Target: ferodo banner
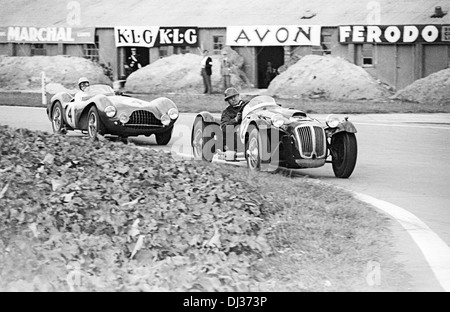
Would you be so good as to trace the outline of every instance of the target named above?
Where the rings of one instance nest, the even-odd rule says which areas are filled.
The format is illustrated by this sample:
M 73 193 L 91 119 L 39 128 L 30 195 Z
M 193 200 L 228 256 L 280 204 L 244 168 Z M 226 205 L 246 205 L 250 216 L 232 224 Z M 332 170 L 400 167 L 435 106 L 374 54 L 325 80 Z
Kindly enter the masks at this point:
M 450 42 L 450 27 L 447 25 L 413 25 L 387 26 L 365 25 L 363 26 L 357 25 L 351 26 L 339 26 L 339 42 L 344 44 L 347 43 L 417 43 L 429 43 Z
M 156 27 L 115 27 L 114 31 L 115 37 L 116 47 L 130 46 L 139 47 L 144 47 L 173 46 L 198 46 L 198 27 Z
M 283 26 L 233 26 L 227 27 L 226 44 L 230 46 L 319 46 L 321 41 L 321 26 L 297 26 L 293 25 Z
M 0 27 L 0 42 L 12 42 L 35 43 L 70 43 L 74 44 L 83 43 L 95 43 L 95 28 L 83 28 L 61 27 L 21 27 L 11 26 L 9 27 Z

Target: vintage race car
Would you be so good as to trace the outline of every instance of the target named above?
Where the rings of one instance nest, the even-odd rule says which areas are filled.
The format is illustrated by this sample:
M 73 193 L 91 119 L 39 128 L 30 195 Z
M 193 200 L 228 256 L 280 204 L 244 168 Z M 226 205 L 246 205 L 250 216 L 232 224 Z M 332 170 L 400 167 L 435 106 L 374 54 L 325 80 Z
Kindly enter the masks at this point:
M 245 161 L 251 170 L 270 170 L 281 168 L 297 169 L 321 167 L 327 163 L 331 163 L 335 176 L 339 178 L 348 178 L 352 173 L 356 165 L 357 153 L 356 128 L 346 117 L 342 120 L 335 115 L 328 115 L 325 125 L 300 110 L 281 107 L 271 96 L 257 96 L 242 108 L 242 123 L 235 129 L 220 129 L 220 117 L 216 117 L 205 111 L 198 114 L 194 120 L 191 143 L 195 159 L 202 159 L 208 161 L 220 160 L 228 162 Z
M 129 137 L 142 135 L 149 136 L 155 134 L 157 144 L 162 145 L 168 144 L 172 136 L 174 124 L 178 118 L 179 112 L 174 102 L 167 98 L 160 97 L 148 102 L 125 95 L 116 95 L 113 89 L 107 85 L 94 85 L 87 87 L 82 98 L 78 101 L 70 93 L 62 92 L 54 95 L 47 105 L 47 114 L 52 124 L 53 132 L 66 134 L 67 130 L 80 130 L 94 140 L 100 135 L 113 135 L 125 140 Z

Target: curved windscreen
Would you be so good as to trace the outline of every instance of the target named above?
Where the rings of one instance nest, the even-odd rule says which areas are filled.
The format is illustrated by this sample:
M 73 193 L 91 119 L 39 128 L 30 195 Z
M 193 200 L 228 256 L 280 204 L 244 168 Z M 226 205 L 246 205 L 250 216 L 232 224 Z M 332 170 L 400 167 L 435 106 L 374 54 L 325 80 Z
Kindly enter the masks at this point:
M 92 85 L 88 87 L 87 87 L 84 92 L 86 94 L 82 97 L 91 97 L 96 95 L 101 94 L 108 96 L 113 95 L 115 94 L 113 89 L 110 86 L 106 85 Z
M 261 96 L 257 96 L 251 100 L 249 102 L 244 108 L 242 114 L 242 118 L 245 118 L 247 114 L 257 109 L 269 106 L 278 106 L 278 105 L 275 101 L 275 99 L 270 96 L 262 95 Z

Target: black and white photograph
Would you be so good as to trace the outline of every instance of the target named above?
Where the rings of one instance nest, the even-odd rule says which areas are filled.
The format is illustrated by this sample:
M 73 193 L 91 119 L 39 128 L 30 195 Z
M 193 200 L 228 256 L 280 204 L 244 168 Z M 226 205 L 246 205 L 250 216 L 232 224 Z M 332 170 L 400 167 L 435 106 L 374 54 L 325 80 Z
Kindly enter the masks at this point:
M 210 309 L 228 311 L 289 309 L 300 300 L 299 293 L 408 293 L 450 292 L 450 2 L 441 0 L 131 0 L 0 0 L 0 292 L 66 293 L 145 292 L 155 301 L 175 311 Z

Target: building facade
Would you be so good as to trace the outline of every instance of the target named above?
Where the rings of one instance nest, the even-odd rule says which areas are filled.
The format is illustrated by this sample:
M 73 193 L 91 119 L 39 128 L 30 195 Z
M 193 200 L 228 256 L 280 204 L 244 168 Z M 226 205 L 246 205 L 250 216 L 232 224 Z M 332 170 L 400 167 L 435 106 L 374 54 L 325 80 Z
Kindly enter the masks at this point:
M 89 6 L 88 24 L 79 22 L 74 26 L 70 25 L 69 20 L 61 22 L 40 20 L 35 22 L 31 17 L 35 15 L 30 0 L 30 11 L 22 10 L 17 18 L 9 17 L 7 6 L 0 27 L 0 55 L 16 56 L 55 55 L 68 55 L 88 58 L 110 71 L 113 80 L 124 80 L 130 73 L 171 54 L 190 53 L 200 54 L 206 48 L 214 55 L 219 55 L 224 47 L 230 47 L 244 58 L 244 71 L 255 86 L 261 88 L 268 87 L 264 77 L 269 62 L 276 69 L 294 59 L 310 54 L 329 55 L 343 58 L 367 70 L 373 77 L 398 89 L 404 88 L 416 80 L 450 66 L 450 21 L 448 13 L 449 7 L 441 6 L 439 1 L 426 0 L 422 1 L 406 0 L 394 2 L 389 0 L 378 1 L 380 7 L 362 7 L 354 1 L 342 1 L 339 7 L 335 1 L 318 1 L 312 9 L 291 14 L 292 2 L 281 0 L 282 4 L 272 13 L 276 20 L 265 19 L 264 5 L 274 3 L 267 0 L 260 2 L 262 17 L 245 17 L 238 15 L 233 19 L 220 13 L 231 9 L 221 2 L 211 1 L 208 15 L 201 13 L 201 7 L 193 8 L 190 1 L 166 0 L 178 5 L 171 16 L 170 6 L 163 6 L 158 15 L 150 15 L 151 8 L 142 0 L 143 10 L 135 10 L 130 17 L 104 15 L 103 19 L 92 18 L 106 9 L 87 2 L 79 7 Z M 382 18 L 362 18 L 378 10 Z M 231 0 L 229 5 L 238 7 L 239 2 Z M 383 15 L 383 6 L 388 13 Z

